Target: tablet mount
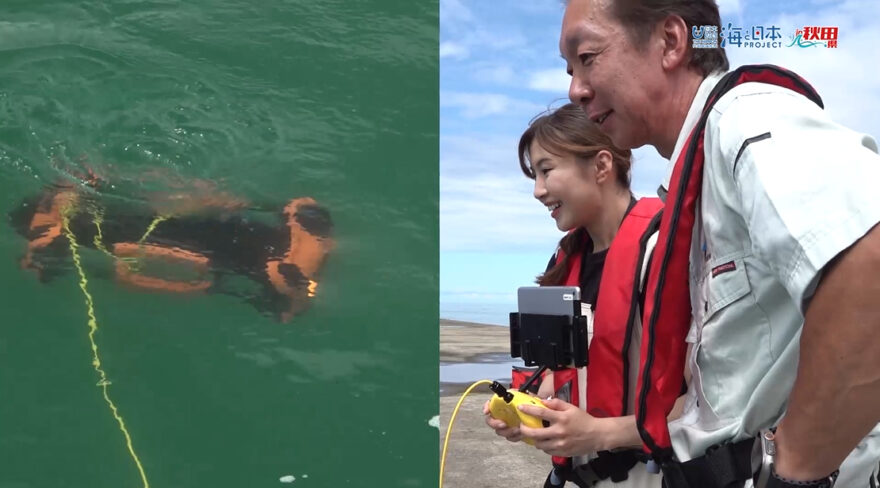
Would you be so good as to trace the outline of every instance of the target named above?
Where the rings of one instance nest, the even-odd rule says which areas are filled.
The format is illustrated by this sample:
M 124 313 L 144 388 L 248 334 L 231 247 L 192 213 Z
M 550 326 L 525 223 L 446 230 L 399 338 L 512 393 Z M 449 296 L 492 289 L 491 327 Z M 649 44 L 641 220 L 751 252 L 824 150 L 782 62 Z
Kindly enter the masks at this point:
M 549 315 L 512 312 L 510 316 L 511 357 L 522 357 L 526 366 L 543 366 L 553 370 L 557 370 L 569 367 L 583 367 L 588 365 L 588 345 L 587 317 L 580 315 Z

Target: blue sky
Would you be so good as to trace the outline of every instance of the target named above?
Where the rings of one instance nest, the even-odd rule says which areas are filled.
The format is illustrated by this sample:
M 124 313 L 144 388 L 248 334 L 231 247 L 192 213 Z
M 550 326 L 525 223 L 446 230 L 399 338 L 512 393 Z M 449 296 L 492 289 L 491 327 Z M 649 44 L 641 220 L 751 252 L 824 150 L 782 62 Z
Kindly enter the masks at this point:
M 564 3 L 560 0 L 440 0 L 440 317 L 467 319 L 450 315 L 450 304 L 478 303 L 515 310 L 515 288 L 529 285 L 545 265 L 561 235 L 545 208 L 532 198 L 532 181 L 524 177 L 518 167 L 516 147 L 520 135 L 534 115 L 567 101 L 568 77 L 558 50 L 558 38 Z M 775 63 L 803 75 L 822 95 L 828 112 L 842 124 L 880 139 L 880 2 L 872 0 L 793 2 L 724 1 L 720 1 L 722 24 L 747 29 L 752 26 L 779 27 L 785 47 L 797 28 L 812 25 L 839 27 L 839 47 L 726 48 L 732 67 L 748 63 Z M 634 150 L 633 189 L 637 195 L 653 195 L 666 172 L 666 162 L 651 147 Z

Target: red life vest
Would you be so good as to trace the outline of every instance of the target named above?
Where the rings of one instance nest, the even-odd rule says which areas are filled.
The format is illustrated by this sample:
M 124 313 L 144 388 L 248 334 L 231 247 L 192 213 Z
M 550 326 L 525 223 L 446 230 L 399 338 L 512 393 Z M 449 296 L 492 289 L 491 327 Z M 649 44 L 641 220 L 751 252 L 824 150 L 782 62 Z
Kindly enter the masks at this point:
M 700 118 L 675 164 L 666 201 L 668 205 L 660 224 L 660 235 L 655 250 L 656 259 L 652 260 L 649 270 L 643 319 L 642 363 L 637 392 L 636 413 L 637 425 L 647 451 L 659 462 L 669 461 L 673 455 L 667 423 L 667 417 L 680 393 L 687 344 L 685 340 L 690 324 L 691 310 L 688 275 L 690 250 L 697 201 L 702 185 L 704 154 L 704 135 L 707 118 L 715 102 L 736 85 L 749 82 L 761 82 L 785 87 L 804 95 L 822 107 L 821 99 L 808 83 L 793 73 L 773 65 L 752 65 L 741 67 L 727 74 L 710 93 Z
M 629 348 L 639 308 L 639 296 L 642 266 L 647 250 L 648 238 L 657 230 L 663 203 L 659 198 L 641 198 L 624 218 L 616 235 L 609 248 L 603 269 L 597 300 L 592 339 L 589 348 L 589 365 L 586 369 L 586 406 L 579 400 L 583 395 L 578 379 L 578 369 L 568 368 L 554 372 L 554 389 L 558 390 L 567 384 L 570 389 L 569 401 L 597 417 L 612 417 L 626 415 L 629 401 Z M 579 286 L 582 255 L 578 253 L 571 256 L 568 265 L 568 273 L 564 286 Z M 553 456 L 554 464 L 567 463 L 567 458 Z M 564 254 L 560 249 L 556 260 L 564 259 Z

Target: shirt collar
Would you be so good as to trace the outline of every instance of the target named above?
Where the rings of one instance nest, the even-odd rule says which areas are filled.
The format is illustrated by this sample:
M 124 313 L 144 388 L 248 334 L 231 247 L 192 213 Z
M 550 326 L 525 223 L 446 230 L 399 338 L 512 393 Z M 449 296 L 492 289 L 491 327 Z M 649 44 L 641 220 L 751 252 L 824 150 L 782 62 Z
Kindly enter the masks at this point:
M 716 71 L 706 77 L 701 83 L 695 95 L 677 139 L 672 155 L 667 166 L 668 170 L 662 185 L 657 191 L 663 199 L 668 191 L 672 173 L 676 162 L 692 130 L 698 121 L 709 95 L 719 81 L 726 73 L 722 71 Z

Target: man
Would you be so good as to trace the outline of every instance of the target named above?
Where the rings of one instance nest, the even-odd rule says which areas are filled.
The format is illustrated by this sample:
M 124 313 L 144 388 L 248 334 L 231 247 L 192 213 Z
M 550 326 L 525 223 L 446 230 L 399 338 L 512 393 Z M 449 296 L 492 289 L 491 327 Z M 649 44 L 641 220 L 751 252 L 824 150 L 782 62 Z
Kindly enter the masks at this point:
M 807 86 L 799 92 L 769 83 L 739 83 L 717 97 L 709 97 L 729 66 L 723 49 L 707 50 L 692 48 L 691 28 L 721 23 L 713 0 L 569 0 L 563 21 L 559 46 L 571 77 L 570 95 L 619 147 L 633 148 L 648 144 L 669 160 L 671 173 L 681 160 L 700 160 L 691 227 L 684 220 L 671 220 L 664 233 L 687 237 L 682 275 L 690 285 L 677 321 L 692 324 L 686 338 L 695 345 L 687 363 L 693 376 L 682 418 L 668 424 L 673 456 L 664 463 L 664 475 L 670 486 L 722 486 L 722 482 L 681 474 L 689 460 L 698 461 L 725 445 L 748 445 L 763 430 L 776 427 L 770 486 L 830 486 L 839 467 L 838 486 L 875 487 L 880 450 L 880 435 L 875 427 L 880 419 L 880 278 L 880 199 L 874 187 L 880 179 L 880 162 L 875 141 L 831 122 Z M 672 194 L 685 194 L 684 183 L 674 178 L 685 173 L 676 169 L 664 185 Z M 712 476 L 723 478 L 735 469 L 702 463 Z M 649 297 L 644 323 L 648 334 L 650 307 L 670 307 Z M 649 292 L 677 286 L 673 279 L 649 286 Z M 751 486 L 751 477 L 738 476 L 730 486 Z M 542 416 L 542 409 L 523 407 L 526 413 Z M 708 99 L 715 105 L 701 117 Z M 649 448 L 654 438 L 641 431 Z M 761 456 L 750 456 L 754 469 Z

